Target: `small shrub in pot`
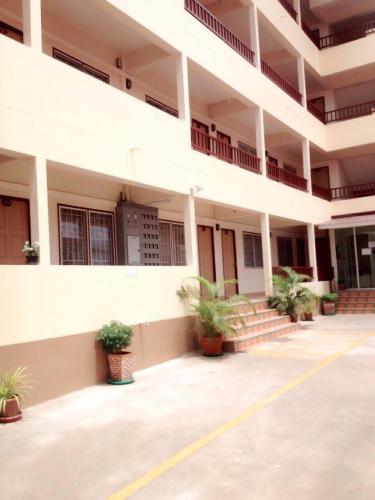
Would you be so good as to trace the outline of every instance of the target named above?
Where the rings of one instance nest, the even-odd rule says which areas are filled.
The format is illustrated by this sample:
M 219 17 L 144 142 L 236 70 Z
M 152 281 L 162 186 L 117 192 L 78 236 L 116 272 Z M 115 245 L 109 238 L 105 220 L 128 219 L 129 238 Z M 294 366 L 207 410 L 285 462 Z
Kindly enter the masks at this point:
M 336 313 L 336 308 L 337 294 L 333 293 L 328 293 L 321 296 L 322 310 L 324 315 L 335 315 Z
M 110 377 L 107 381 L 114 384 L 128 384 L 134 382 L 133 374 L 135 363 L 135 353 L 126 351 L 132 340 L 134 332 L 131 327 L 113 319 L 109 324 L 104 325 L 100 330 L 97 336 L 97 340 L 101 345 L 104 351 L 107 352 L 109 367 Z
M 10 423 L 22 419 L 22 413 L 20 409 L 20 401 L 22 401 L 31 388 L 27 383 L 26 367 L 18 367 L 15 371 L 6 373 L 0 377 L 0 423 Z

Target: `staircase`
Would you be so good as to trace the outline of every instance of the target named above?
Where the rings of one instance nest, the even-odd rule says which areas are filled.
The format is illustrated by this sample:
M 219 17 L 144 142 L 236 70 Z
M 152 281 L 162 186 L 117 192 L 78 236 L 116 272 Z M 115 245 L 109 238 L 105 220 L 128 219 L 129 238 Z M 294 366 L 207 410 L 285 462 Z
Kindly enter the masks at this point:
M 339 292 L 339 298 L 336 307 L 336 312 L 339 314 L 375 314 L 375 290 L 346 290 Z
M 268 301 L 264 298 L 252 300 L 256 313 L 250 305 L 244 302 L 239 303 L 236 307 L 237 317 L 233 319 L 233 324 L 236 331 L 235 335 L 228 336 L 224 339 L 223 348 L 225 352 L 239 352 L 247 349 L 252 345 L 260 342 L 267 341 L 275 337 L 288 334 L 300 330 L 299 323 L 291 323 L 289 316 L 280 316 L 276 310 L 268 308 Z M 243 323 L 237 319 L 239 315 L 243 319 Z

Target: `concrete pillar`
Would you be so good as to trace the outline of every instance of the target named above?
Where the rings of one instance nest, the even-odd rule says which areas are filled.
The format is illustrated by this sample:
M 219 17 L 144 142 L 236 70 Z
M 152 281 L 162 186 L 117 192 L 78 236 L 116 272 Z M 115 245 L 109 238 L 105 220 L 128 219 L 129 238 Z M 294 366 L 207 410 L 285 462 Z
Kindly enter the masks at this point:
M 178 101 L 178 108 L 179 118 L 185 121 L 190 129 L 190 120 L 191 122 L 190 113 L 189 90 L 188 71 L 188 67 L 187 56 L 184 54 L 178 54 L 176 57 L 177 95 Z
M 31 241 L 38 241 L 40 246 L 40 258 L 39 260 L 41 265 L 50 265 L 50 245 L 49 222 L 48 192 L 47 175 L 47 163 L 45 159 L 37 157 L 32 160 L 30 175 L 30 212 L 31 234 Z
M 260 69 L 261 65 L 260 64 L 260 53 L 259 30 L 259 26 L 258 21 L 257 8 L 255 4 L 251 2 L 249 6 L 250 33 L 251 48 L 255 54 L 254 59 L 254 63 L 256 68 Z
M 301 26 L 302 22 L 301 11 L 300 0 L 293 0 L 293 5 L 294 9 L 297 13 L 297 21 Z
M 308 241 L 309 263 L 313 270 L 313 281 L 318 281 L 317 259 L 316 256 L 315 233 L 315 229 L 314 224 L 307 224 Z
M 191 194 L 184 197 L 184 232 L 185 238 L 186 260 L 186 264 L 194 268 L 194 274 L 199 274 L 198 248 L 197 239 L 196 219 L 195 214 L 195 202 L 193 194 Z
M 310 150 L 310 143 L 308 139 L 303 139 L 302 142 L 302 146 L 303 166 L 303 170 L 304 176 L 307 181 L 307 189 L 309 193 L 312 193 L 311 169 Z
M 23 0 L 22 6 L 23 16 L 23 28 L 24 44 L 36 50 L 42 51 L 42 33 L 41 10 L 41 0 Z
M 331 261 L 334 272 L 334 282 L 338 288 L 338 273 L 337 258 L 336 251 L 335 234 L 334 229 L 330 229 L 328 230 L 329 236 L 331 260 Z
M 265 144 L 265 136 L 264 125 L 263 108 L 256 108 L 255 113 L 255 123 L 256 141 L 256 145 L 257 155 L 260 160 L 260 167 L 262 175 L 266 175 L 266 167 Z
M 305 70 L 305 66 L 303 56 L 299 55 L 298 54 L 297 61 L 298 81 L 299 91 L 302 95 L 302 103 L 303 107 L 307 107 L 306 86 Z
M 262 245 L 263 265 L 264 275 L 265 289 L 265 293 L 267 297 L 273 294 L 272 273 L 272 263 L 271 244 L 270 231 L 269 218 L 269 214 L 263 213 L 260 215 L 261 223 L 261 233 Z

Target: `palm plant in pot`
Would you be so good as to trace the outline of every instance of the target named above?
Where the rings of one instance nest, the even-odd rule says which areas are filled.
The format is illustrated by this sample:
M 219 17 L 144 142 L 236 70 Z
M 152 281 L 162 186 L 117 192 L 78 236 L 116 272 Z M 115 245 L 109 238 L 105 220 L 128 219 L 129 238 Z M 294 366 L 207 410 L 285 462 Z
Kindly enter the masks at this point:
M 135 363 L 135 353 L 125 350 L 130 345 L 134 332 L 131 327 L 120 322 L 114 320 L 105 325 L 100 329 L 96 339 L 101 345 L 104 351 L 107 353 L 109 366 L 110 376 L 107 380 L 108 383 L 115 384 L 129 384 L 134 382 L 133 374 Z
M 25 396 L 31 388 L 27 383 L 26 367 L 18 367 L 15 371 L 6 373 L 0 377 L 0 423 L 9 423 L 17 421 L 22 418 L 22 413 L 20 407 L 20 401 L 24 399 Z
M 280 270 L 280 274 L 274 275 L 272 278 L 275 294 L 269 298 L 269 304 L 271 308 L 276 308 L 280 314 L 288 314 L 292 322 L 298 322 L 298 308 L 303 304 L 310 300 L 312 296 L 310 290 L 303 286 L 302 283 L 311 278 L 306 275 L 297 273 L 289 267 L 282 267 Z
M 187 279 L 186 281 L 177 292 L 177 294 L 182 302 L 188 306 L 199 318 L 203 329 L 203 334 L 201 340 L 201 345 L 203 350 L 203 354 L 207 356 L 218 356 L 222 355 L 223 335 L 232 335 L 236 332 L 233 324 L 237 321 L 243 323 L 243 318 L 236 313 L 236 306 L 241 300 L 253 306 L 246 296 L 240 295 L 235 295 L 227 299 L 220 298 L 220 293 L 223 288 L 228 285 L 235 284 L 237 280 L 225 280 L 216 282 L 212 282 L 200 276 Z

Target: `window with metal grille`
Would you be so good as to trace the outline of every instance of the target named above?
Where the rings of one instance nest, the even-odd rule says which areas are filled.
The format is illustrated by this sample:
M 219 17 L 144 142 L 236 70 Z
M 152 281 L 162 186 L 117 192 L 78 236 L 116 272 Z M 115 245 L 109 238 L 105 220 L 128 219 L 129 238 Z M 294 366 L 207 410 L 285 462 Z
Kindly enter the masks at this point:
M 173 116 L 178 117 L 178 111 L 175 109 L 151 97 L 147 95 L 145 97 L 147 103 Z
M 283 169 L 293 174 L 296 174 L 297 172 L 297 168 L 289 164 L 283 163 Z
M 293 266 L 293 256 L 292 239 L 284 237 L 278 237 L 277 240 L 278 260 L 279 266 Z
M 175 266 L 186 265 L 185 243 L 184 232 L 184 227 L 183 223 L 167 221 L 159 221 L 159 229 L 160 251 L 160 265 Z
M 60 252 L 60 262 L 64 265 L 114 265 L 114 259 L 113 213 L 110 213 L 97 211 L 59 205 L 59 230 Z
M 53 48 L 53 58 L 54 58 L 77 69 L 98 79 L 108 84 L 110 83 L 109 75 L 99 70 L 68 54 L 54 47 Z
M 244 256 L 244 261 L 245 267 L 256 268 L 262 268 L 263 264 L 262 247 L 261 236 L 258 234 L 243 232 Z
M 250 154 L 254 156 L 257 156 L 257 152 L 255 148 L 250 146 L 247 144 L 240 141 L 238 141 L 238 149 L 243 152 Z
M 2 34 L 12 39 L 21 43 L 23 43 L 23 32 L 20 30 L 2 21 L 0 21 L 0 34 Z

